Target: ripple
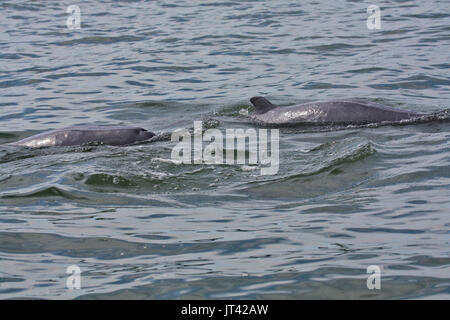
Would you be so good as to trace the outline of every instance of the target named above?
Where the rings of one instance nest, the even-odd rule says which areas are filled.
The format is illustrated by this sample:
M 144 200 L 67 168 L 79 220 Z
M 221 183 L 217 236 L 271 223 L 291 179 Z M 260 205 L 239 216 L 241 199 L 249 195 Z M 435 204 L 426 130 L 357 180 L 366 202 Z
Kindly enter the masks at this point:
M 54 234 L 36 233 L 24 233 L 0 232 L 0 239 L 2 239 L 0 246 L 0 252 L 25 254 L 46 252 L 71 257 L 86 258 L 91 257 L 104 260 L 120 259 L 145 255 L 156 256 L 164 256 L 182 254 L 188 254 L 194 252 L 213 251 L 218 251 L 222 254 L 226 254 L 233 250 L 243 251 L 252 250 L 271 243 L 278 243 L 282 239 L 267 239 L 263 238 L 246 241 L 222 241 L 199 243 L 201 242 L 189 243 L 190 242 L 172 244 L 168 243 L 159 244 L 159 243 L 132 242 L 109 238 L 84 238 L 66 237 Z
M 406 229 L 402 229 L 382 228 L 347 228 L 348 231 L 350 231 L 362 233 L 373 233 L 371 232 L 380 233 L 378 232 L 385 233 L 398 233 L 417 234 L 424 233 L 424 231 L 420 230 Z
M 422 75 L 416 76 L 406 78 L 400 81 L 392 82 L 388 84 L 374 84 L 369 86 L 376 89 L 386 89 L 390 90 L 407 89 L 417 89 L 438 88 L 441 86 L 448 86 L 450 83 L 450 79 L 445 79 Z
M 57 42 L 53 44 L 60 46 L 71 46 L 81 44 L 111 44 L 121 42 L 133 42 L 140 41 L 144 39 L 144 37 L 141 37 L 129 35 L 122 35 L 120 36 L 107 37 L 103 36 L 93 36 L 70 40 Z
M 4 199 L 25 198 L 49 198 L 60 197 L 73 200 L 74 199 L 83 199 L 81 198 L 76 196 L 69 192 L 57 187 L 47 187 L 45 188 L 25 193 L 15 194 L 4 194 L 0 197 Z

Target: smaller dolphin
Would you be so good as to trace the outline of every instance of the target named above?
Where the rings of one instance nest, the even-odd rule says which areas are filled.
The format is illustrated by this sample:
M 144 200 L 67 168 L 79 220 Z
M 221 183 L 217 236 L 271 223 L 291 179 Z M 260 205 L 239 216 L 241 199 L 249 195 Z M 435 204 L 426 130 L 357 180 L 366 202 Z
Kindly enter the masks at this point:
M 155 135 L 155 134 L 142 128 L 137 127 L 115 126 L 75 126 L 62 129 L 53 130 L 28 137 L 19 141 L 8 144 L 10 145 L 23 146 L 33 148 L 57 146 L 67 146 L 80 145 L 90 143 L 102 143 L 108 145 L 125 145 L 149 139 Z
M 273 105 L 270 101 L 263 97 L 251 97 L 250 102 L 256 107 L 256 113 L 251 117 L 257 121 L 263 123 L 277 125 L 302 124 L 364 124 L 388 121 L 397 121 L 425 116 L 425 114 L 409 111 L 397 109 L 374 103 L 365 103 L 353 101 L 345 101 L 341 100 L 327 101 L 311 102 L 283 108 Z

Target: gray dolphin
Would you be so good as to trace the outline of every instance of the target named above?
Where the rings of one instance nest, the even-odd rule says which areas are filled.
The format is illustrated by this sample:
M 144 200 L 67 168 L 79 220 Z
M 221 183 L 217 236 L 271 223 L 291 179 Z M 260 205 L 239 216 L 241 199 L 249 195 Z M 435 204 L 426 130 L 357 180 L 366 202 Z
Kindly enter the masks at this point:
M 80 145 L 90 143 L 102 143 L 108 145 L 125 145 L 149 139 L 155 135 L 155 134 L 142 128 L 137 127 L 117 126 L 75 126 L 62 129 L 59 129 L 41 133 L 9 144 L 10 145 L 22 146 L 34 148 L 56 146 L 67 146 Z
M 274 105 L 266 98 L 257 96 L 250 99 L 250 102 L 256 107 L 256 113 L 251 117 L 255 120 L 262 123 L 282 125 L 297 124 L 303 123 L 308 124 L 363 124 L 387 121 L 397 121 L 425 116 L 425 114 L 409 111 L 397 109 L 374 103 L 365 103 L 353 101 L 334 100 L 332 101 L 321 101 L 301 104 L 282 108 Z

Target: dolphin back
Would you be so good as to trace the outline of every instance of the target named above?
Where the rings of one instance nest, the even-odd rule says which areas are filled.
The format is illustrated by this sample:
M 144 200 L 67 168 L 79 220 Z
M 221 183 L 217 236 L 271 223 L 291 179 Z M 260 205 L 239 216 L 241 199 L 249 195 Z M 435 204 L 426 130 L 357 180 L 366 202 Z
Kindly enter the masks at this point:
M 308 124 L 364 124 L 382 122 L 394 122 L 424 116 L 424 114 L 405 110 L 398 109 L 374 103 L 367 103 L 356 101 L 346 101 L 342 100 L 322 101 L 306 103 L 282 108 L 275 106 L 266 99 L 262 97 L 255 97 L 250 100 L 256 106 L 256 112 L 253 116 L 253 119 L 259 122 L 268 124 L 281 125 L 285 124 L 290 125 L 303 123 Z
M 142 128 L 136 127 L 108 126 L 78 126 L 76 127 L 70 127 L 62 129 L 54 130 L 42 133 L 11 143 L 13 145 L 29 147 L 34 148 L 56 146 L 69 146 L 86 144 L 91 143 L 101 143 L 109 145 L 125 145 L 149 139 L 155 134 Z

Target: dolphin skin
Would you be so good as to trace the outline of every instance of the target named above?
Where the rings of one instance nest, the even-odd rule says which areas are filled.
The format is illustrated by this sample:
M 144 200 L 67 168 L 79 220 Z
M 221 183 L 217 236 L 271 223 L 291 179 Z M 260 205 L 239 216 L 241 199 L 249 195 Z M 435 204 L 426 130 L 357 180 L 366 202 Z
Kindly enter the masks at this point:
M 274 105 L 266 98 L 257 96 L 250 99 L 250 102 L 256 107 L 256 113 L 251 117 L 255 120 L 261 123 L 276 125 L 309 124 L 364 124 L 382 122 L 387 121 L 392 122 L 424 116 L 425 114 L 409 111 L 397 109 L 374 103 L 365 103 L 353 101 L 334 100 L 332 101 L 321 101 L 301 104 L 282 108 Z
M 154 136 L 155 134 L 142 128 L 137 127 L 117 126 L 76 126 L 49 131 L 34 135 L 16 142 L 10 143 L 10 145 L 22 146 L 34 148 L 57 146 L 67 146 L 80 145 L 90 143 L 102 143 L 108 145 L 128 145 L 140 141 L 144 141 Z

